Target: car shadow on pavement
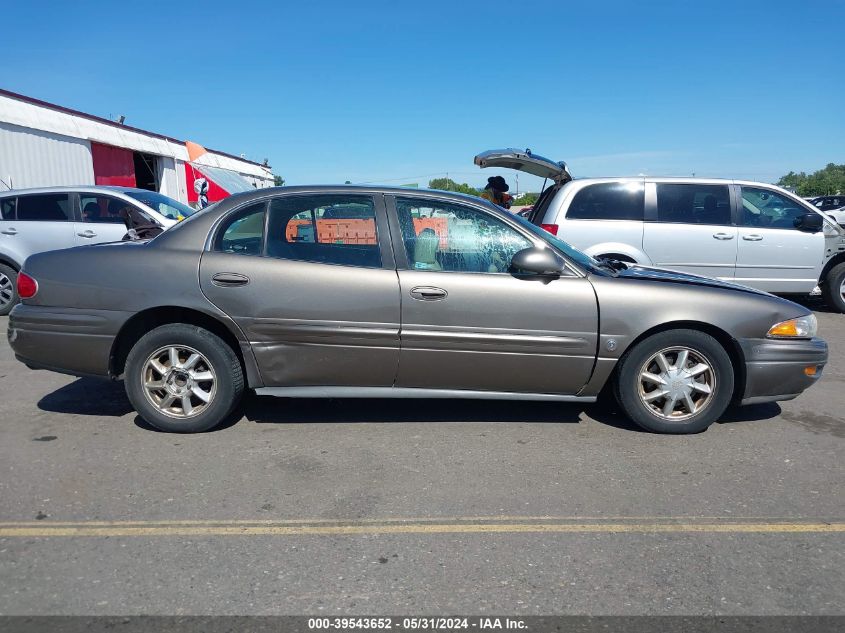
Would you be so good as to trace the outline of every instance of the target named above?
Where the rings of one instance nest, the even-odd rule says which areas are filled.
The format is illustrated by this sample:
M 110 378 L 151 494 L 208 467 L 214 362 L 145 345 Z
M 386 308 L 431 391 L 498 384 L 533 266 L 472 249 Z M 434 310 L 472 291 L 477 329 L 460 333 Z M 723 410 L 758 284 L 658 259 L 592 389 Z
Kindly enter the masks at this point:
M 37 404 L 38 408 L 44 411 L 82 415 L 120 417 L 131 413 L 133 409 L 127 397 L 122 383 L 111 381 L 107 379 L 87 378 L 80 378 L 42 397 Z
M 513 422 L 548 423 L 580 423 L 583 414 L 604 424 L 627 430 L 639 430 L 635 425 L 603 403 L 584 405 L 569 403 L 526 401 L 457 399 L 301 399 L 252 396 L 245 400 L 242 411 L 247 420 L 260 424 L 397 422 L 402 423 L 430 422 Z

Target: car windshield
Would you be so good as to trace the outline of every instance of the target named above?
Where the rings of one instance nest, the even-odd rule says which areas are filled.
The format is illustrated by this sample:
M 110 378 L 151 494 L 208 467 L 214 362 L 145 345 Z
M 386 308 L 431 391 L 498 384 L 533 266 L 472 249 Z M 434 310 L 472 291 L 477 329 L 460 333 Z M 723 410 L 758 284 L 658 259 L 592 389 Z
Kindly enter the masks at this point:
M 196 210 L 171 198 L 155 192 L 149 191 L 137 191 L 125 190 L 124 193 L 146 205 L 167 218 L 174 220 L 181 220 L 195 214 Z
M 521 225 L 537 236 L 550 243 L 567 257 L 579 265 L 593 272 L 598 271 L 606 273 L 608 268 L 602 266 L 597 260 L 577 249 L 563 240 L 539 227 L 528 220 L 515 214 L 511 217 Z

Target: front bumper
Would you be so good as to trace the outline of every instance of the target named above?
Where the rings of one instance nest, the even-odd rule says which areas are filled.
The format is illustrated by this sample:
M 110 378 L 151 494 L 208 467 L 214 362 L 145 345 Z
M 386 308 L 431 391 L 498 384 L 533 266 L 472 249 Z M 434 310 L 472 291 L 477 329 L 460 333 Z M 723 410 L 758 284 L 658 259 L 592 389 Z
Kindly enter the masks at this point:
M 828 345 L 820 337 L 807 340 L 745 339 L 739 341 L 745 359 L 745 388 L 740 404 L 751 404 L 792 399 L 817 382 L 828 359 Z M 815 375 L 807 375 L 806 368 L 815 366 Z
M 33 306 L 18 304 L 10 313 L 7 337 L 16 358 L 32 369 L 45 369 L 78 376 L 107 376 L 109 372 L 109 362 L 112 346 L 120 320 L 115 313 L 104 311 L 83 311 L 64 308 Z M 125 313 L 116 313 L 123 317 Z

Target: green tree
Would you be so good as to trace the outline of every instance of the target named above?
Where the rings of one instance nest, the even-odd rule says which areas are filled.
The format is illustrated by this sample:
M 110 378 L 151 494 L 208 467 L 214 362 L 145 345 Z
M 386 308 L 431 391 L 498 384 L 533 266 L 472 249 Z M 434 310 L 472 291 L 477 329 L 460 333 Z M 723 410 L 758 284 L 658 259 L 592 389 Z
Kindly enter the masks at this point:
M 523 193 L 517 198 L 513 201 L 513 206 L 527 206 L 534 205 L 539 198 L 539 194 L 530 192 Z
M 811 174 L 790 172 L 779 179 L 777 183 L 779 186 L 792 188 L 802 197 L 837 194 L 845 192 L 845 164 L 838 165 L 830 162 L 826 167 Z
M 278 175 L 274 175 L 274 186 L 275 186 L 279 187 L 284 186 L 285 182 L 284 178 Z
M 436 178 L 429 181 L 429 188 L 438 190 L 462 193 L 475 196 L 479 196 L 479 191 L 474 187 L 466 183 L 458 183 L 451 179 L 443 177 L 445 178 Z

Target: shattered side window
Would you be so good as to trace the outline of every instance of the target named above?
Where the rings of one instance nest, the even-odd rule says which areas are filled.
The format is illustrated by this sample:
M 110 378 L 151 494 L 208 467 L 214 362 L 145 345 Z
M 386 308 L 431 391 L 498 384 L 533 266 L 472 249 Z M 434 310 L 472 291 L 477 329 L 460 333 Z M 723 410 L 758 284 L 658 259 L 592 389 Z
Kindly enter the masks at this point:
M 497 273 L 508 273 L 513 254 L 532 245 L 530 241 L 505 223 L 485 212 L 460 205 L 422 199 L 397 198 L 396 203 L 405 249 L 411 269 L 433 271 Z

